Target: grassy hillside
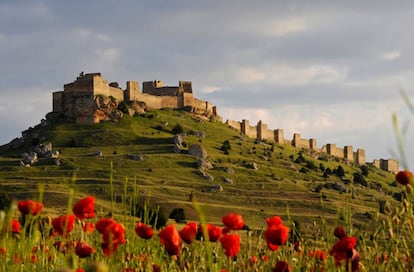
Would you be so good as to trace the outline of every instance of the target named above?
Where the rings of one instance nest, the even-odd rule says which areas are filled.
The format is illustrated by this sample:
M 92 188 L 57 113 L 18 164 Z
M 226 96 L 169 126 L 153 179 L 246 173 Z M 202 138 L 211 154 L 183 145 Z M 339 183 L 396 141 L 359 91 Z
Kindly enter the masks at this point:
M 362 173 L 359 166 L 340 162 L 334 158 L 313 158 L 306 152 L 288 145 L 262 142 L 248 138 L 220 122 L 205 120 L 185 112 L 168 110 L 157 110 L 135 117 L 126 116 L 118 123 L 107 122 L 96 125 L 80 125 L 69 123 L 56 124 L 43 129 L 39 137 L 42 142 L 51 142 L 61 153 L 62 165 L 57 166 L 49 159 L 41 158 L 36 166 L 28 167 L 19 166 L 20 154 L 30 148 L 30 139 L 20 150 L 6 150 L 6 146 L 0 147 L 0 187 L 11 196 L 19 199 L 32 197 L 38 198 L 40 185 L 44 186 L 43 199 L 47 207 L 62 209 L 68 205 L 69 194 L 74 194 L 76 199 L 88 195 L 95 195 L 98 199 L 98 206 L 103 211 L 109 211 L 111 196 L 119 202 L 125 201 L 127 193 L 133 193 L 141 199 L 147 199 L 163 208 L 167 217 L 174 208 L 184 208 L 188 219 L 198 219 L 189 196 L 199 201 L 209 221 L 220 223 L 222 215 L 229 211 L 242 213 L 248 226 L 258 228 L 262 226 L 264 218 L 277 214 L 296 220 L 306 227 L 321 219 L 331 222 L 344 221 L 349 215 L 357 226 L 363 225 L 377 214 L 380 201 L 395 202 L 394 196 L 402 191 L 396 187 L 393 174 L 368 166 L 368 175 L 364 177 L 366 184 L 353 184 L 354 173 Z M 187 147 L 193 144 L 200 144 L 207 150 L 208 158 L 215 168 L 205 171 L 215 179 L 207 180 L 198 173 L 197 159 L 184 150 L 179 154 L 174 153 L 172 130 L 178 123 L 186 133 L 185 142 Z M 339 165 L 344 169 L 345 177 L 324 173 L 326 169 L 335 170 Z M 231 149 L 227 155 L 220 149 L 225 140 L 230 142 Z M 216 184 L 222 186 L 223 192 L 211 192 L 211 187 Z M 103 157 L 92 157 L 96 150 L 102 151 Z M 143 161 L 133 159 L 134 155 L 142 155 Z M 256 171 L 249 166 L 253 162 L 258 166 Z M 232 184 L 224 181 L 231 178 Z

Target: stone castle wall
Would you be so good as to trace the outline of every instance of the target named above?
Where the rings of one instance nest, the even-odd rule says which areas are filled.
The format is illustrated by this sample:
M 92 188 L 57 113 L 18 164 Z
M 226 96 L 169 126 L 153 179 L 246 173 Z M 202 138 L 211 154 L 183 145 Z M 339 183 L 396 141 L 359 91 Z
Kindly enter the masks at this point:
M 366 165 L 365 154 L 365 150 L 359 148 L 355 151 L 353 151 L 353 147 L 349 145 L 339 148 L 334 144 L 328 144 L 324 145 L 320 148 L 318 148 L 316 139 L 303 139 L 299 133 L 294 133 L 292 140 L 285 139 L 283 129 L 269 130 L 266 124 L 260 120 L 256 126 L 250 126 L 250 121 L 244 119 L 240 122 L 232 120 L 227 120 L 226 124 L 230 127 L 242 133 L 251 138 L 271 141 L 282 144 L 289 144 L 297 148 L 313 150 L 317 152 L 323 153 L 361 165 Z M 381 159 L 379 160 L 374 160 L 373 164 L 378 168 L 392 172 L 397 172 L 399 168 L 398 161 L 390 159 L 391 160 L 385 160 Z

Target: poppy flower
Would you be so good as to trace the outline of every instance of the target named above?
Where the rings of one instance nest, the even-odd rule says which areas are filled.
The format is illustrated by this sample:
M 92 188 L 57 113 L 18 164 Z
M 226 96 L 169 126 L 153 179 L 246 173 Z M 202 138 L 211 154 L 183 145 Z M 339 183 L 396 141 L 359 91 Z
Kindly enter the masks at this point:
M 240 249 L 240 236 L 236 234 L 225 234 L 227 235 L 223 235 L 220 239 L 220 242 L 225 251 L 225 255 L 229 257 L 236 257 Z
M 196 223 L 194 222 L 188 222 L 184 228 L 179 231 L 179 234 L 183 241 L 188 244 L 191 244 L 193 240 L 194 240 L 198 230 L 198 227 Z
M 170 224 L 164 228 L 159 232 L 160 242 L 164 245 L 166 250 L 169 255 L 179 255 L 180 252 L 182 248 L 182 244 L 180 236 L 174 225 Z
M 340 261 L 348 259 L 352 257 L 353 250 L 355 247 L 357 243 L 357 239 L 354 237 L 344 237 L 334 244 L 329 253 L 331 255 L 334 257 L 336 262 L 339 263 Z
M 277 216 L 274 216 L 266 219 L 266 224 L 267 222 L 268 227 L 274 226 L 278 226 L 282 224 L 282 220 L 281 217 Z
M 95 217 L 94 204 L 95 199 L 93 196 L 89 196 L 84 198 L 80 200 L 73 206 L 72 210 L 76 217 L 80 219 L 86 219 L 93 218 Z
M 95 251 L 95 249 L 89 245 L 83 242 L 81 242 L 77 244 L 75 248 L 75 254 L 81 258 L 85 258 L 91 256 Z
M 123 225 L 122 224 L 117 222 L 113 222 L 113 223 L 107 225 L 103 232 L 103 236 L 104 244 L 109 245 L 115 245 L 116 249 L 119 244 L 125 244 L 126 242 L 124 234 L 125 230 Z
M 272 271 L 275 272 L 290 272 L 291 270 L 290 266 L 287 262 L 283 261 L 278 261 Z
M 346 231 L 340 226 L 339 226 L 335 228 L 334 232 L 334 236 L 338 238 L 339 239 L 341 239 L 347 236 Z
M 69 215 L 63 215 L 56 218 L 52 220 L 53 231 L 62 236 L 65 235 L 66 235 L 72 231 L 74 226 L 75 218 L 75 216 L 71 214 Z
M 407 170 L 403 170 L 405 171 L 399 171 L 396 175 L 396 181 L 402 185 L 414 184 L 414 177 L 413 173 Z
M 314 257 L 316 260 L 325 261 L 327 257 L 328 253 L 328 252 L 321 250 L 311 250 L 309 253 L 309 257 Z
M 212 224 L 206 224 L 207 230 L 208 238 L 210 242 L 214 242 L 218 241 L 218 240 L 222 234 L 222 228 L 219 227 Z M 201 229 L 204 231 L 204 225 L 201 225 Z M 203 233 L 204 236 L 204 232 Z
M 90 234 L 94 231 L 95 227 L 95 224 L 94 223 L 86 222 L 82 221 L 82 229 L 85 233 Z
M 235 214 L 231 212 L 227 215 L 222 217 L 222 221 L 225 226 L 225 230 L 226 234 L 229 230 L 241 230 L 245 224 L 241 215 L 239 214 Z
M 100 233 L 103 234 L 104 231 L 107 226 L 113 223 L 116 223 L 116 221 L 111 218 L 101 218 L 95 225 L 96 230 Z
M 287 226 L 283 225 L 282 221 L 279 216 L 275 216 L 271 218 L 268 218 L 266 221 L 268 225 L 267 229 L 264 233 L 264 237 L 267 243 L 269 249 L 273 251 L 278 249 L 278 247 L 285 244 L 287 240 L 289 233 L 289 229 Z
M 18 202 L 17 206 L 22 215 L 39 215 L 41 212 L 44 206 L 43 203 L 31 200 L 23 200 Z
M 12 219 L 10 223 L 11 223 L 11 230 L 13 234 L 19 234 L 21 230 L 21 226 L 19 221 L 14 219 Z
M 141 222 L 137 222 L 135 226 L 135 231 L 138 236 L 144 239 L 151 239 L 154 234 L 154 232 L 151 226 L 149 226 Z

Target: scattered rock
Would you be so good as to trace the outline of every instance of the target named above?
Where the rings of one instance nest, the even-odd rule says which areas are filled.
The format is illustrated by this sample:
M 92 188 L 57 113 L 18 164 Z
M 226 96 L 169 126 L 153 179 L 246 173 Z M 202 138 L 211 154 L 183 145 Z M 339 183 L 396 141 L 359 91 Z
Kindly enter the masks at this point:
M 181 153 L 181 149 L 180 145 L 176 144 L 174 144 L 174 151 L 173 149 L 174 153 L 178 153 L 176 154 Z
M 181 147 L 184 141 L 184 136 L 181 134 L 176 134 L 173 139 L 173 143 L 179 146 L 180 147 Z
M 213 168 L 212 164 L 211 163 L 211 162 L 206 159 L 199 159 L 197 163 L 197 165 L 199 168 L 208 170 Z
M 23 166 L 31 166 L 37 163 L 38 161 L 38 157 L 36 152 L 31 152 L 29 153 L 23 153 L 22 157 L 22 161 L 19 163 Z
M 233 184 L 233 180 L 230 178 L 224 178 L 224 182 L 228 184 Z
M 233 168 L 229 167 L 224 167 L 224 172 L 231 174 L 234 174 L 235 172 Z
M 254 162 L 249 162 L 245 164 L 246 167 L 254 170 L 258 170 L 258 167 L 256 163 Z
M 211 175 L 205 172 L 201 169 L 198 169 L 198 174 L 204 178 L 204 179 L 212 181 L 214 180 L 214 177 Z
M 198 144 L 191 144 L 189 148 L 189 154 L 196 157 L 200 158 L 204 158 L 204 160 L 207 156 L 207 153 L 205 149 L 202 145 Z
M 144 156 L 141 154 L 137 155 L 131 155 L 130 158 L 135 161 L 144 161 Z
M 92 155 L 94 157 L 102 157 L 103 155 L 102 151 L 100 150 L 95 151 Z
M 223 187 L 222 186 L 218 184 L 214 184 L 211 188 L 211 192 L 221 192 L 223 191 Z

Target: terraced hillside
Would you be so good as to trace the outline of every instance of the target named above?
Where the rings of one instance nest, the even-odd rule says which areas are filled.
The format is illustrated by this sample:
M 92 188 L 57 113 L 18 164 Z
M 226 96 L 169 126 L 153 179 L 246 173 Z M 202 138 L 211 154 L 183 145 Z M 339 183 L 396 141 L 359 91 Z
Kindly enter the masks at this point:
M 327 156 L 317 158 L 306 151 L 287 145 L 263 142 L 245 137 L 221 122 L 206 120 L 182 111 L 158 110 L 134 117 L 125 116 L 117 123 L 108 122 L 95 125 L 80 125 L 69 123 L 58 123 L 43 129 L 39 137 L 41 143 L 51 142 L 54 150 L 60 150 L 61 165 L 56 165 L 51 159 L 41 158 L 35 166 L 27 167 L 20 166 L 21 153 L 29 150 L 31 143 L 29 139 L 19 150 L 10 150 L 7 145 L 0 148 L 0 188 L 10 196 L 19 199 L 32 197 L 37 198 L 41 192 L 46 206 L 58 210 L 66 207 L 71 194 L 75 199 L 94 194 L 98 200 L 98 208 L 105 212 L 111 211 L 111 198 L 120 203 L 127 200 L 131 194 L 143 200 L 148 199 L 161 207 L 167 215 L 175 208 L 184 208 L 187 219 L 198 219 L 191 200 L 199 202 L 209 221 L 219 223 L 223 214 L 230 211 L 242 213 L 249 227 L 261 228 L 264 218 L 277 214 L 297 221 L 306 226 L 311 226 L 314 221 L 323 220 L 330 222 L 342 221 L 351 215 L 354 225 L 361 226 L 377 215 L 380 202 L 394 202 L 401 191 L 394 182 L 394 175 L 368 165 L 363 172 L 358 165 L 349 165 Z M 188 147 L 193 144 L 202 145 L 208 154 L 207 158 L 214 168 L 203 171 L 207 178 L 201 175 L 197 165 L 198 159 L 188 154 Z M 185 134 L 182 153 L 174 153 L 173 137 L 175 132 L 182 129 Z M 229 145 L 228 153 L 221 150 L 225 140 Z M 102 152 L 102 156 L 91 156 L 98 150 Z

